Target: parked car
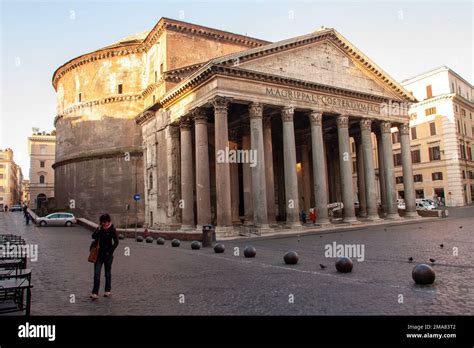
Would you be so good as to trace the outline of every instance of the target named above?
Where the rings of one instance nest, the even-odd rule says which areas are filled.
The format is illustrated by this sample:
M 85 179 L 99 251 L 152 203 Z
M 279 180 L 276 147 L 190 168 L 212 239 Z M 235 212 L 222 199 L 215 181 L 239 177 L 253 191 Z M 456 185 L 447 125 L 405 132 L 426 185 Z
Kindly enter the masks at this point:
M 45 226 L 67 226 L 67 227 L 71 226 L 76 223 L 76 221 L 75 216 L 71 213 L 67 213 L 60 212 L 56 213 L 53 213 L 46 216 L 37 218 L 36 223 L 40 226 L 44 227 Z
M 20 205 L 13 205 L 12 207 L 11 205 L 10 211 L 13 212 L 18 211 L 22 211 L 22 206 Z
M 436 209 L 435 205 L 429 203 L 425 201 L 417 200 L 416 205 L 416 209 L 419 210 L 432 210 Z

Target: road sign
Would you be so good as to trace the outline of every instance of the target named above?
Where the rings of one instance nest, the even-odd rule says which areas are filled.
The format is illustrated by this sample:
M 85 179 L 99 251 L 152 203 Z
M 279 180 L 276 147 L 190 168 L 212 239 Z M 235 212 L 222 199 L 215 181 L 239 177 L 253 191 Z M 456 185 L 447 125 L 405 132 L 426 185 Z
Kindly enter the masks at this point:
M 136 194 L 135 194 L 133 198 L 134 198 L 135 201 L 139 201 L 141 197 L 142 196 L 138 193 Z

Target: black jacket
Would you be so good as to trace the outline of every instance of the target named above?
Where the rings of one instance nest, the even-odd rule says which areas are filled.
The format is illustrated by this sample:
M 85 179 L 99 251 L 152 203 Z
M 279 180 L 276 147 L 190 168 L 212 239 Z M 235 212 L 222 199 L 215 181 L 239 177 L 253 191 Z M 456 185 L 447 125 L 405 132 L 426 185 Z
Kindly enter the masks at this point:
M 101 227 L 98 227 L 91 237 L 95 240 L 95 244 L 99 239 L 99 255 L 106 256 L 113 255 L 113 253 L 117 247 L 119 243 L 115 227 L 112 225 L 106 230 Z

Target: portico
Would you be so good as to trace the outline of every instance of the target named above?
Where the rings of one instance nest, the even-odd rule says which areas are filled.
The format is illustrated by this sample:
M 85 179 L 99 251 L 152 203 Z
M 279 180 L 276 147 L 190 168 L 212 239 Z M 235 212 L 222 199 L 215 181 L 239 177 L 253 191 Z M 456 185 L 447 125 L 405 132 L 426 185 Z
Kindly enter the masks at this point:
M 343 223 L 350 224 L 387 218 L 399 218 L 390 133 L 393 127 L 398 127 L 402 136 L 403 171 L 405 188 L 406 216 L 415 216 L 413 177 L 410 158 L 410 146 L 406 128 L 408 116 L 403 106 L 413 100 L 407 92 L 353 47 L 338 33 L 331 29 L 215 59 L 190 71 L 172 71 L 164 76 L 178 83 L 157 103 L 137 117 L 137 123 L 145 125 L 153 118 L 165 127 L 151 131 L 162 132 L 167 128 L 180 128 L 179 144 L 180 154 L 170 166 L 178 169 L 179 190 L 168 191 L 169 196 L 179 194 L 179 214 L 156 222 L 157 229 L 175 225 L 182 229 L 194 229 L 206 224 L 214 224 L 219 237 L 237 235 L 241 225 L 249 225 L 262 232 L 277 228 L 301 228 L 300 213 L 304 209 L 309 221 L 309 208 L 316 211 L 316 225 L 325 226 L 331 223 L 328 213 L 328 203 L 343 202 Z M 349 145 L 352 137 L 356 143 L 357 186 L 352 181 L 353 168 Z M 249 151 L 249 156 L 236 162 L 228 155 L 230 150 Z M 325 54 L 331 56 L 331 65 L 320 59 Z M 381 204 L 377 203 L 379 191 L 384 193 Z M 376 145 L 372 140 L 372 132 L 378 135 Z M 163 202 L 172 202 L 164 192 Z M 355 208 L 355 197 L 359 198 L 359 206 Z M 376 168 L 380 177 L 376 181 Z

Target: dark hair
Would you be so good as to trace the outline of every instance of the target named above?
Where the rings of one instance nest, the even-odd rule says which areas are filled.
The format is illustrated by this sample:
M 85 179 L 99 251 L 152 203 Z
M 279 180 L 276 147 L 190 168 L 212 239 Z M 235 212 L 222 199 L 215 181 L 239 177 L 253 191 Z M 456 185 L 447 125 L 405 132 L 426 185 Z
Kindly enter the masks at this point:
M 109 214 L 104 214 L 100 216 L 99 220 L 101 224 L 105 222 L 111 222 L 111 218 Z

